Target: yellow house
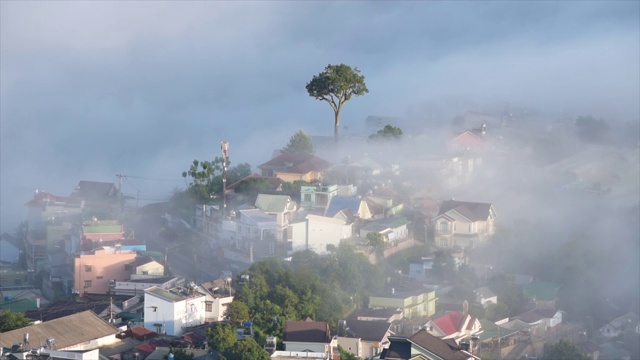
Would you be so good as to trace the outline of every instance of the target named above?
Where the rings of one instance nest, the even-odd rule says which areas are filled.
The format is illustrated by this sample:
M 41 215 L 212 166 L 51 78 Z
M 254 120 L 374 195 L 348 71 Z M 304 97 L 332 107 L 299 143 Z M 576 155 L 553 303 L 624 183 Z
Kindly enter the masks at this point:
M 435 291 L 415 290 L 411 291 L 407 290 L 398 290 L 391 288 L 386 294 L 378 296 L 370 296 L 369 301 L 369 308 L 393 308 L 402 309 L 404 318 L 410 318 L 420 316 L 431 316 L 435 314 L 436 308 L 436 303 L 437 299 L 435 295 Z
M 308 153 L 298 153 L 282 152 L 277 156 L 257 167 L 261 170 L 261 175 L 265 177 L 275 177 L 287 182 L 292 182 L 297 180 L 301 180 L 309 182 L 317 181 L 321 181 L 323 176 L 324 171 L 328 170 L 332 165 L 327 161 Z

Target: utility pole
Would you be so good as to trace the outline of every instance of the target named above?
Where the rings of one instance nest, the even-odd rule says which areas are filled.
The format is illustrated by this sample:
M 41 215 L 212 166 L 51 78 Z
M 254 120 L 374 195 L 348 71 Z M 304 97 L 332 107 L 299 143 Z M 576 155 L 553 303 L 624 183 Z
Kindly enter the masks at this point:
M 123 178 L 126 178 L 127 176 L 128 175 L 120 174 L 116 174 L 116 178 L 117 176 L 119 179 L 118 197 L 120 202 L 121 208 L 122 211 L 124 208 L 124 204 L 122 194 L 122 184 Z
M 128 175 L 120 174 L 116 174 L 116 178 L 117 176 L 119 179 L 119 186 L 118 190 L 119 194 L 119 198 L 122 198 L 122 184 L 123 178 L 126 178 L 127 176 Z
M 109 312 L 110 318 L 109 323 L 112 324 L 114 323 L 113 314 L 113 300 L 111 296 L 110 298 L 110 303 Z
M 222 169 L 223 169 L 222 179 L 223 183 L 223 192 L 222 197 L 223 201 L 222 212 L 222 216 L 223 220 L 226 215 L 226 177 L 228 157 L 229 144 L 226 140 L 221 142 L 221 147 L 223 163 Z

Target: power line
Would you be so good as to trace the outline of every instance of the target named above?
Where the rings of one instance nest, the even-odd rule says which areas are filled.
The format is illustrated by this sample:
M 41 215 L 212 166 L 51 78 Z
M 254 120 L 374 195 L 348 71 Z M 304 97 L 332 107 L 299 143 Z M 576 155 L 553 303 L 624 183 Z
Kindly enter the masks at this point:
M 128 175 L 129 178 L 141 179 L 142 180 L 161 181 L 181 181 L 185 179 L 183 178 L 153 178 L 137 176 Z

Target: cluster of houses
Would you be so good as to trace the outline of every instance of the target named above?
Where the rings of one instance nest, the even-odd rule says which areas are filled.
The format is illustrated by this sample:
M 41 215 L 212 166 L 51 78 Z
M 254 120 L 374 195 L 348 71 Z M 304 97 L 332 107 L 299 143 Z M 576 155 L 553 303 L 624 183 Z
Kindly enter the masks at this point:
M 39 190 L 28 203 L 27 238 L 23 254 L 15 239 L 4 234 L 0 240 L 2 264 L 25 262 L 26 270 L 0 269 L 0 311 L 22 312 L 34 322 L 31 326 L 1 334 L 0 352 L 77 359 L 162 359 L 172 347 L 187 347 L 203 360 L 208 354 L 204 347 L 208 325 L 225 320 L 226 308 L 233 300 L 235 280 L 251 281 L 246 274 L 235 278 L 228 272 L 209 282 L 196 283 L 173 273 L 166 264 L 166 253 L 150 251 L 121 221 L 127 199 L 114 183 L 81 181 L 69 196 L 58 196 Z M 398 185 L 399 166 L 366 156 L 334 165 L 313 154 L 277 152 L 271 159 L 258 167 L 259 171 L 226 187 L 224 213 L 218 203 L 196 205 L 189 225 L 210 243 L 212 250 L 231 261 L 249 264 L 269 256 L 287 260 L 298 251 L 310 250 L 322 256 L 344 241 L 352 241 L 373 264 L 394 252 L 426 242 L 436 248 L 452 250 L 457 266 L 465 262 L 463 249 L 482 246 L 495 234 L 496 212 L 491 203 L 440 197 L 429 189 L 413 187 L 411 192 Z M 446 303 L 446 288 L 430 283 L 433 258 L 424 258 L 422 263 L 411 264 L 408 279 L 388 280 L 386 292 L 369 296 L 367 309 L 360 309 L 339 320 L 333 335 L 326 321 L 286 321 L 282 340 L 286 350 L 275 349 L 279 339 L 268 338 L 265 347 L 273 359 L 336 359 L 339 347 L 361 359 L 479 359 L 481 355 L 515 358 L 536 340 L 558 330 L 563 321 L 563 312 L 555 306 L 560 285 L 528 279 L 518 285 L 532 305 L 524 314 L 494 322 L 470 315 L 469 302 Z M 435 175 L 444 188 L 453 189 L 468 181 L 481 165 L 488 148 L 485 124 L 478 128 L 466 130 L 449 139 L 444 152 L 411 165 Z M 634 326 L 640 334 L 637 316 L 630 314 L 600 328 L 603 337 L 614 337 Z M 485 285 L 474 290 L 477 305 L 487 307 L 500 299 Z M 252 195 L 235 191 L 251 179 L 260 179 L 271 188 Z M 382 252 L 377 251 L 369 241 L 372 232 L 384 242 Z M 43 283 L 39 290 L 26 283 L 38 275 Z M 305 182 L 292 192 L 286 184 L 298 181 Z M 56 299 L 75 294 L 76 300 Z M 239 339 L 249 335 L 240 328 Z M 424 236 L 417 238 L 418 224 Z

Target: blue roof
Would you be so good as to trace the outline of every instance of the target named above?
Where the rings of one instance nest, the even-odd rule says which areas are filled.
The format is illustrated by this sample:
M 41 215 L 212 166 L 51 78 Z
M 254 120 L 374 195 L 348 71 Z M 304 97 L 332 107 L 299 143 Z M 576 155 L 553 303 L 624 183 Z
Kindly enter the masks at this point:
M 337 196 L 331 197 L 330 203 L 326 211 L 325 216 L 329 217 L 333 217 L 340 211 L 345 209 L 349 209 L 352 214 L 357 214 L 360 206 L 361 199 L 357 197 Z

